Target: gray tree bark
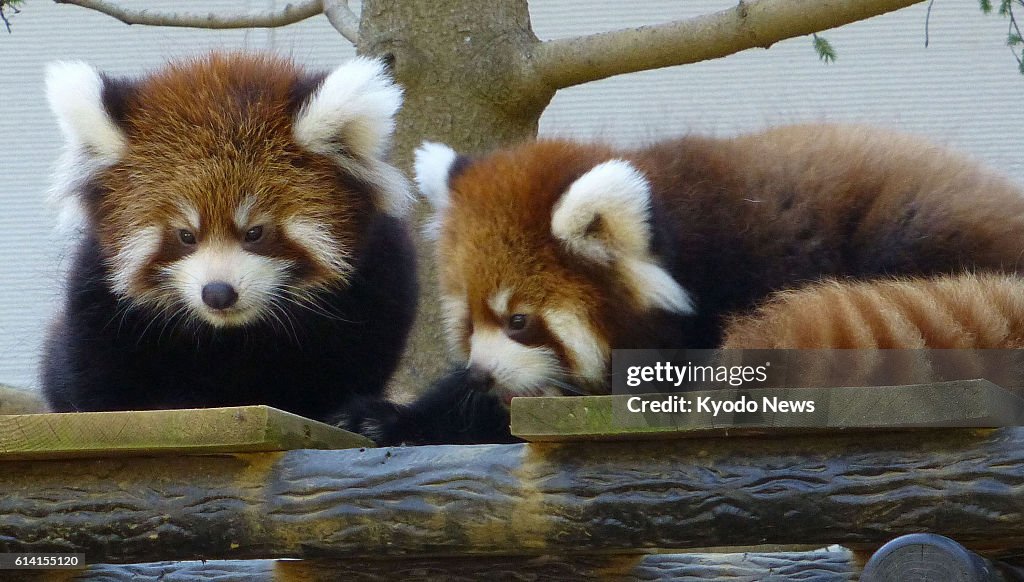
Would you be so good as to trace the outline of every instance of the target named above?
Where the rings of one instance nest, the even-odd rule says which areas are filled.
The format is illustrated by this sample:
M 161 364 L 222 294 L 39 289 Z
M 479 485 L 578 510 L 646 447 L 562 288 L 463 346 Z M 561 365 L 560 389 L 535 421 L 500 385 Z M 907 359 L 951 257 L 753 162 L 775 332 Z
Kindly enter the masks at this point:
M 391 59 L 397 80 L 405 89 L 406 100 L 398 118 L 394 158 L 399 167 L 410 170 L 413 150 L 424 140 L 441 141 L 464 153 L 482 153 L 501 145 L 535 138 L 539 118 L 556 91 L 522 74 L 526 55 L 539 41 L 533 33 L 526 0 L 504 0 L 497 2 L 480 2 L 476 0 L 448 0 L 436 2 L 412 2 L 397 0 L 364 0 L 362 7 L 359 52 Z M 432 244 L 418 237 L 420 293 L 418 316 L 404 361 L 392 385 L 397 395 L 412 395 L 442 373 L 449 361 L 436 294 L 436 268 Z M 418 231 L 427 213 L 426 205 L 420 205 L 414 223 Z

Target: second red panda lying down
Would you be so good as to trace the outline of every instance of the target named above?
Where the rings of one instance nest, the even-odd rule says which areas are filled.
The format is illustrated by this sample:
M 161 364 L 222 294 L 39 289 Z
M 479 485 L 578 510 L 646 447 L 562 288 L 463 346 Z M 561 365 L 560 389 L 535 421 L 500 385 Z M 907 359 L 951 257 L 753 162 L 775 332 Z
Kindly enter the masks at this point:
M 777 293 L 751 313 L 731 318 L 725 328 L 722 348 L 730 349 L 1024 349 L 1024 278 L 993 274 L 933 277 L 863 282 L 824 281 L 804 288 Z
M 425 144 L 416 154 L 417 183 L 434 208 L 440 293 L 451 349 L 469 364 L 472 378 L 506 402 L 516 396 L 607 392 L 612 348 L 717 348 L 725 317 L 752 308 L 771 293 L 827 277 L 867 279 L 899 275 L 927 275 L 975 270 L 1018 271 L 1024 251 L 1024 196 L 1015 185 L 966 158 L 910 136 L 859 126 L 801 125 L 727 139 L 688 136 L 637 150 L 619 150 L 603 145 L 544 139 L 470 160 L 439 144 Z

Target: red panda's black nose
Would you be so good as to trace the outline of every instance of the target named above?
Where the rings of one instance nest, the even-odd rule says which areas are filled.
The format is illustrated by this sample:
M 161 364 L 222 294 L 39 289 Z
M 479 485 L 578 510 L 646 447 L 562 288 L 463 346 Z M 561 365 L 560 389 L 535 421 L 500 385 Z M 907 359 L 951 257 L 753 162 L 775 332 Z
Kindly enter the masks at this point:
M 229 308 L 237 302 L 238 295 L 234 288 L 228 283 L 216 281 L 206 284 L 202 289 L 201 295 L 204 303 L 210 307 L 217 310 L 221 310 Z
M 467 372 L 467 381 L 473 389 L 483 392 L 487 392 L 494 386 L 494 378 L 490 371 L 476 365 L 471 365 Z

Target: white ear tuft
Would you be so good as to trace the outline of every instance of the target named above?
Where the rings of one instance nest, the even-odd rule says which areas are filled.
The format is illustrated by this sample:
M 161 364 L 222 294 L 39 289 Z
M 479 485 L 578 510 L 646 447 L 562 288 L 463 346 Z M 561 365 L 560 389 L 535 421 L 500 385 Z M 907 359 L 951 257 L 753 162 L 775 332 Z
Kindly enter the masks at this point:
M 416 183 L 420 191 L 436 212 L 442 211 L 447 208 L 449 195 L 449 179 L 451 171 L 459 156 L 453 149 L 444 144 L 433 142 L 424 142 L 415 152 L 414 170 Z
M 611 160 L 598 165 L 572 183 L 555 207 L 552 218 L 552 233 L 573 251 L 593 261 L 606 264 L 619 255 L 635 257 L 646 255 L 650 240 L 649 218 L 650 212 L 650 186 L 646 178 L 629 162 L 622 160 Z
M 650 251 L 651 186 L 645 176 L 628 161 L 612 160 L 596 166 L 573 183 L 555 207 L 552 218 L 552 233 L 571 250 L 587 260 L 613 267 L 641 305 L 683 314 L 694 313 L 694 305 L 689 294 L 657 261 Z
M 357 156 L 366 160 L 381 158 L 386 153 L 394 127 L 394 117 L 402 103 L 402 90 L 392 81 L 382 60 L 357 57 L 340 66 L 328 75 L 296 115 L 294 122 L 294 134 L 298 142 L 311 151 L 333 157 L 346 154 Z M 345 150 L 339 152 L 339 145 Z
M 407 181 L 402 173 L 385 161 L 395 123 L 394 118 L 402 102 L 402 90 L 392 81 L 382 60 L 357 57 L 338 67 L 326 77 L 294 117 L 293 133 L 298 143 L 312 152 L 327 156 L 346 171 L 376 186 L 373 199 L 379 210 L 398 217 L 404 217 L 413 199 Z
M 632 259 L 628 259 L 623 262 L 622 269 L 624 273 L 624 278 L 632 289 L 634 294 L 647 306 L 685 315 L 696 313 L 696 309 L 690 294 L 666 271 L 661 266 L 648 261 Z
M 122 156 L 126 148 L 126 137 L 110 116 L 103 104 L 103 80 L 97 71 L 84 62 L 70 62 L 55 62 L 48 65 L 46 71 L 46 92 L 50 106 L 56 117 L 70 149 L 82 149 L 81 154 L 102 164 L 113 164 Z

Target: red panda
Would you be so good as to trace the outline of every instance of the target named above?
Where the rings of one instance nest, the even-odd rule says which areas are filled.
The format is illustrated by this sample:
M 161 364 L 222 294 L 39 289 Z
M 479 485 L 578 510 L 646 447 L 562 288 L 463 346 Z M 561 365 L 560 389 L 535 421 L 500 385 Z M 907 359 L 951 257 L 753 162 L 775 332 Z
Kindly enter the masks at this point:
M 174 63 L 139 79 L 112 78 L 80 62 L 55 63 L 47 71 L 47 96 L 67 142 L 53 194 L 80 217 L 82 233 L 68 275 L 64 308 L 49 332 L 42 363 L 42 389 L 54 411 L 116 410 L 266 404 L 316 419 L 326 419 L 353 396 L 378 396 L 398 362 L 412 320 L 416 292 L 414 254 L 402 218 L 409 201 L 408 182 L 385 158 L 402 94 L 378 61 L 358 57 L 327 74 L 308 72 L 289 60 L 269 55 L 215 54 Z
M 957 276 L 854 282 L 830 280 L 774 294 L 752 312 L 730 317 L 724 327 L 722 349 L 943 349 L 1024 349 L 1024 278 L 994 274 L 966 274 Z
M 825 277 L 872 278 L 959 272 L 965 269 L 1018 271 L 1024 254 L 1024 197 L 1015 184 L 963 157 L 913 137 L 861 126 L 797 125 L 731 138 L 689 136 L 634 150 L 560 140 L 541 140 L 469 160 L 441 144 L 427 143 L 416 152 L 416 182 L 435 210 L 430 230 L 436 238 L 440 293 L 451 349 L 469 364 L 471 374 L 506 403 L 514 396 L 607 392 L 611 351 L 617 348 L 715 348 L 720 344 L 724 317 L 750 309 L 771 293 Z
M 731 317 L 725 325 L 721 356 L 726 359 L 735 354 L 729 350 L 803 350 L 788 355 L 787 386 L 874 386 L 985 378 L 1005 388 L 1020 392 L 1024 359 L 1024 280 L 1020 276 L 987 274 L 862 281 L 829 280 L 775 294 L 751 312 Z

